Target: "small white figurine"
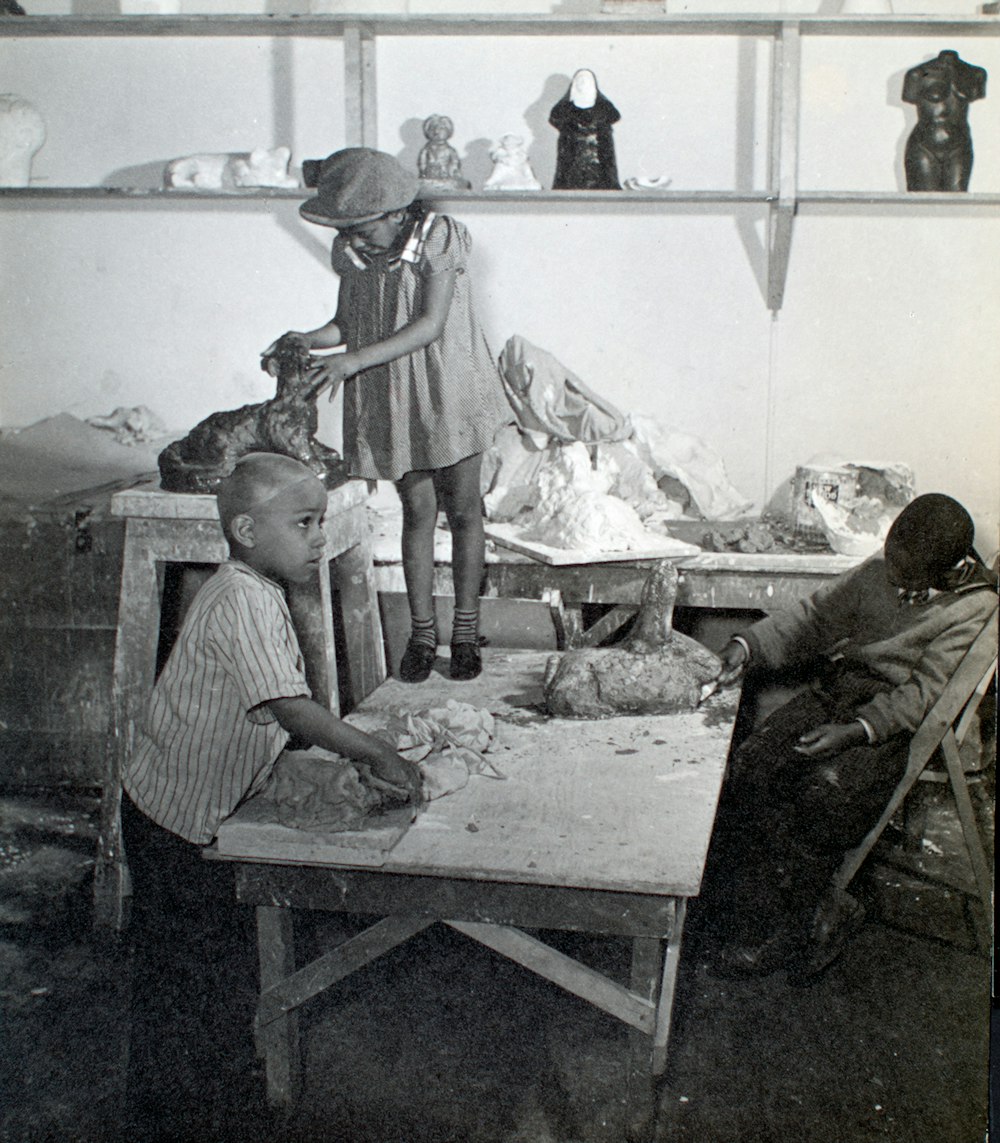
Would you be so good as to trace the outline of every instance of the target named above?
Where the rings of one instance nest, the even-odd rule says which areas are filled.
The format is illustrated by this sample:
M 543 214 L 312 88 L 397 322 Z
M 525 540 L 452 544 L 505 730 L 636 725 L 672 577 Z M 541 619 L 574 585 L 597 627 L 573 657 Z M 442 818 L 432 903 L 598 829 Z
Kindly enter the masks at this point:
M 164 183 L 166 187 L 212 190 L 258 187 L 296 188 L 300 186 L 299 178 L 288 171 L 291 152 L 287 146 L 280 146 L 272 149 L 256 148 L 248 153 L 204 153 L 177 158 L 167 164 L 164 171 Z
M 44 119 L 35 107 L 21 96 L 7 93 L 0 95 L 0 185 L 10 187 L 27 187 L 30 183 L 32 159 L 45 141 L 46 131 Z
M 484 184 L 483 190 L 524 191 L 542 190 L 541 185 L 531 169 L 525 144 L 522 137 L 514 134 L 505 134 L 489 153 L 494 163 L 494 169 Z

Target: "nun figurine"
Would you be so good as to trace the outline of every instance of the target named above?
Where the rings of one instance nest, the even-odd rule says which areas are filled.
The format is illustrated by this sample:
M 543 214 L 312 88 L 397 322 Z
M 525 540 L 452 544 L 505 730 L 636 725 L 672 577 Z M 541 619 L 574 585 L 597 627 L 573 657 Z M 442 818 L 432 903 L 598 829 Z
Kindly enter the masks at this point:
M 552 189 L 620 189 L 614 150 L 612 126 L 620 119 L 620 114 L 613 104 L 599 91 L 594 73 L 587 69 L 580 69 L 574 74 L 568 93 L 551 110 L 549 122 L 559 133 L 556 168 Z

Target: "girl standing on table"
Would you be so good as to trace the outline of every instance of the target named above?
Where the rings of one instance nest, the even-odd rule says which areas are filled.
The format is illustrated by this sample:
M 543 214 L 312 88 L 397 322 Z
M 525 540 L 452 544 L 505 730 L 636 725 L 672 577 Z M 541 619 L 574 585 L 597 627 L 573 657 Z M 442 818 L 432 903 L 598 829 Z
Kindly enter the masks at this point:
M 348 148 L 323 160 L 316 196 L 303 204 L 299 213 L 311 222 L 337 229 L 330 260 L 341 281 L 336 316 L 316 330 L 285 333 L 313 350 L 346 345 L 346 352 L 331 356 L 315 369 L 314 380 L 333 397 L 344 384 L 344 454 L 353 477 L 394 481 L 403 505 L 402 557 L 412 628 L 398 673 L 405 682 L 421 682 L 430 676 L 437 646 L 433 593 L 434 530 L 439 505 L 451 528 L 455 606 L 451 645 L 451 678 L 473 679 L 481 670 L 478 634 L 479 595 L 485 551 L 480 484 L 481 453 L 491 445 L 498 429 L 513 419 L 496 366 L 475 313 L 467 267 L 472 242 L 463 224 L 429 209 L 417 198 L 420 183 L 390 155 L 367 148 Z

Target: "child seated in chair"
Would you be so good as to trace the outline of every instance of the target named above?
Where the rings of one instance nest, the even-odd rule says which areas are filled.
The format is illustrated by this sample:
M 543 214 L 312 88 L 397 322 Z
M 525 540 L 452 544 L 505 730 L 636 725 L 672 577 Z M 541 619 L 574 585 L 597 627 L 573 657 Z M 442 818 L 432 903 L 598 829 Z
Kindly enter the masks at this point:
M 974 528 L 968 512 L 953 498 L 936 493 L 920 496 L 903 509 L 889 531 L 883 551 L 797 605 L 754 624 L 723 648 L 720 684 L 734 684 L 748 666 L 773 671 L 809 666 L 819 670 L 810 687 L 765 719 L 733 753 L 716 820 L 702 896 L 710 924 L 723 939 L 713 969 L 719 975 L 763 975 L 784 967 L 801 983 L 815 979 L 834 960 L 863 919 L 863 907 L 853 896 L 832 887 L 832 876 L 849 850 L 857 847 L 878 820 L 906 768 L 910 738 L 941 693 L 995 605 L 996 584 L 973 548 Z
M 218 490 L 218 510 L 231 555 L 196 595 L 154 690 L 145 726 L 140 730 L 123 778 L 122 834 L 133 884 L 133 921 L 136 956 L 130 1073 L 134 1138 L 239 1138 L 241 1083 L 249 1075 L 252 969 L 244 917 L 236 904 L 232 866 L 203 859 L 202 847 L 213 841 L 220 823 L 265 784 L 289 737 L 347 756 L 401 802 L 420 799 L 419 771 L 384 743 L 344 723 L 311 697 L 282 585 L 309 582 L 324 565 L 326 489 L 308 467 L 287 456 L 252 452 L 240 459 Z

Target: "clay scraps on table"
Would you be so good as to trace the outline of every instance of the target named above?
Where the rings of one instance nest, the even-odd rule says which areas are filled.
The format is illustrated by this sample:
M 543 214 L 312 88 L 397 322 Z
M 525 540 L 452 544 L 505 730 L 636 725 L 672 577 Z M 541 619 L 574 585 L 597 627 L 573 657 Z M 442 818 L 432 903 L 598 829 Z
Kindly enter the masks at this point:
M 490 711 L 449 699 L 444 706 L 415 712 L 402 712 L 393 717 L 379 736 L 390 743 L 401 756 L 419 765 L 423 781 L 423 790 L 426 800 L 433 800 L 466 786 L 471 775 L 479 775 L 501 780 L 506 778 L 486 756 L 495 739 L 495 721 Z

